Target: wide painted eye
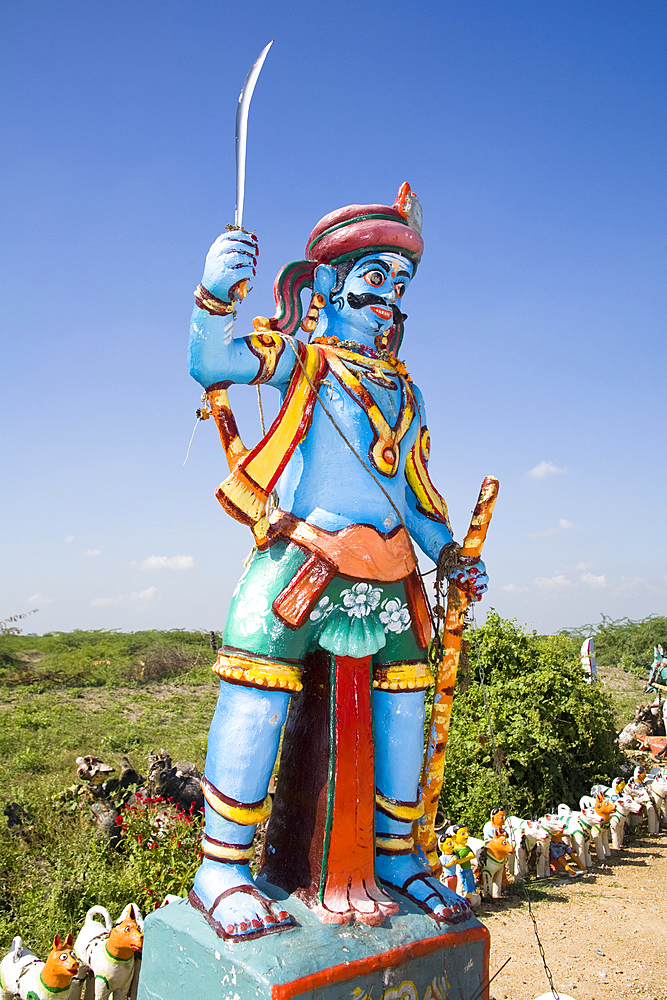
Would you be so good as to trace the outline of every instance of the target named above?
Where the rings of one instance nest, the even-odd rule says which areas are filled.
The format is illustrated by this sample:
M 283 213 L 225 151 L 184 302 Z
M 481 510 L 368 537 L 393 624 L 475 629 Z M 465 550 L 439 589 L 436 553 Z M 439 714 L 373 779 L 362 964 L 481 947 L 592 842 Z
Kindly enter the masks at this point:
M 365 281 L 370 285 L 377 287 L 381 286 L 384 283 L 386 276 L 381 270 L 373 270 L 366 273 L 364 276 Z
M 406 285 L 405 282 L 397 282 L 394 287 L 397 297 L 400 298 L 402 297 L 406 289 Z

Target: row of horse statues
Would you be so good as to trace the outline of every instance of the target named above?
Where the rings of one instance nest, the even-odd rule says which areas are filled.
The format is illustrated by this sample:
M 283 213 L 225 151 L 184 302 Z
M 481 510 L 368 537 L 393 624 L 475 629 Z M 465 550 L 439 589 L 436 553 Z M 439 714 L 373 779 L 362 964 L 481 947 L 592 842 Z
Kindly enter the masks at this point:
M 467 828 L 461 824 L 450 826 L 440 834 L 439 842 L 443 876 L 451 888 L 475 903 L 480 896 L 497 899 L 508 882 L 508 874 L 520 880 L 527 876 L 534 858 L 536 878 L 546 878 L 555 873 L 577 878 L 593 866 L 593 850 L 596 865 L 610 863 L 614 851 L 622 850 L 627 824 L 633 827 L 645 824 L 650 835 L 658 835 L 661 826 L 667 828 L 667 771 L 656 768 L 648 775 L 644 767 L 638 764 L 631 779 L 615 778 L 611 786 L 595 785 L 579 802 L 579 809 L 573 809 L 563 802 L 556 810 L 533 820 L 507 815 L 502 807 L 492 810 L 490 820 L 485 824 L 482 838 L 469 837 Z

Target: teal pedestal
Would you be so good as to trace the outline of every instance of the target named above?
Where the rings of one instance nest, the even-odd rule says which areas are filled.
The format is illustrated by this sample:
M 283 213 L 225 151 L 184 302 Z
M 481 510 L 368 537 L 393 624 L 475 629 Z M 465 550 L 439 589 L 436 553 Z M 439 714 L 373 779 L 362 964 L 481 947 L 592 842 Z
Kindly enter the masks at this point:
M 315 913 L 294 897 L 265 884 L 261 887 L 295 917 L 299 926 L 244 943 L 225 942 L 218 937 L 200 914 L 183 899 L 153 912 L 146 918 L 143 956 L 137 1000 L 308 1000 L 488 1000 L 489 931 L 472 916 L 463 926 L 438 927 L 433 919 L 399 896 L 400 911 L 379 928 L 356 923 L 346 926 L 322 924 Z

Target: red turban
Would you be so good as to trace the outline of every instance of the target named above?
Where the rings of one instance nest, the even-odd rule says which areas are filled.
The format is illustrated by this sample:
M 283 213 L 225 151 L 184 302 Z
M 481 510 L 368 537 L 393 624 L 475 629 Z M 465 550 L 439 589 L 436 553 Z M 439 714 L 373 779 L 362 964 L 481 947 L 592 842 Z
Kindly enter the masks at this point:
M 415 195 L 410 190 L 410 185 L 406 182 L 400 187 L 396 202 L 393 206 L 373 205 L 350 205 L 330 213 L 320 220 L 311 233 L 306 246 L 306 259 L 322 263 L 337 263 L 344 259 L 366 252 L 389 251 L 403 254 L 417 264 L 423 252 L 423 241 L 420 233 L 421 209 Z

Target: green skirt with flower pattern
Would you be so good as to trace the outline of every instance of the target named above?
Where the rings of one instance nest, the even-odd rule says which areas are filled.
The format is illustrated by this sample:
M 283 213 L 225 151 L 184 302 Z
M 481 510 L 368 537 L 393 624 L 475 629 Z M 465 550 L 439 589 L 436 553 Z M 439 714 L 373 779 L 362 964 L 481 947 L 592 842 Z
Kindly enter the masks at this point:
M 255 550 L 233 594 L 224 631 L 225 647 L 292 662 L 301 662 L 309 652 L 321 647 L 335 655 L 359 658 L 371 656 L 377 664 L 400 661 L 419 662 L 426 661 L 426 650 L 420 648 L 415 640 L 403 582 L 379 583 L 335 577 L 312 609 L 307 620 L 300 628 L 292 629 L 272 612 L 272 603 L 294 576 L 307 557 L 306 553 L 293 543 L 278 541 L 265 551 Z

